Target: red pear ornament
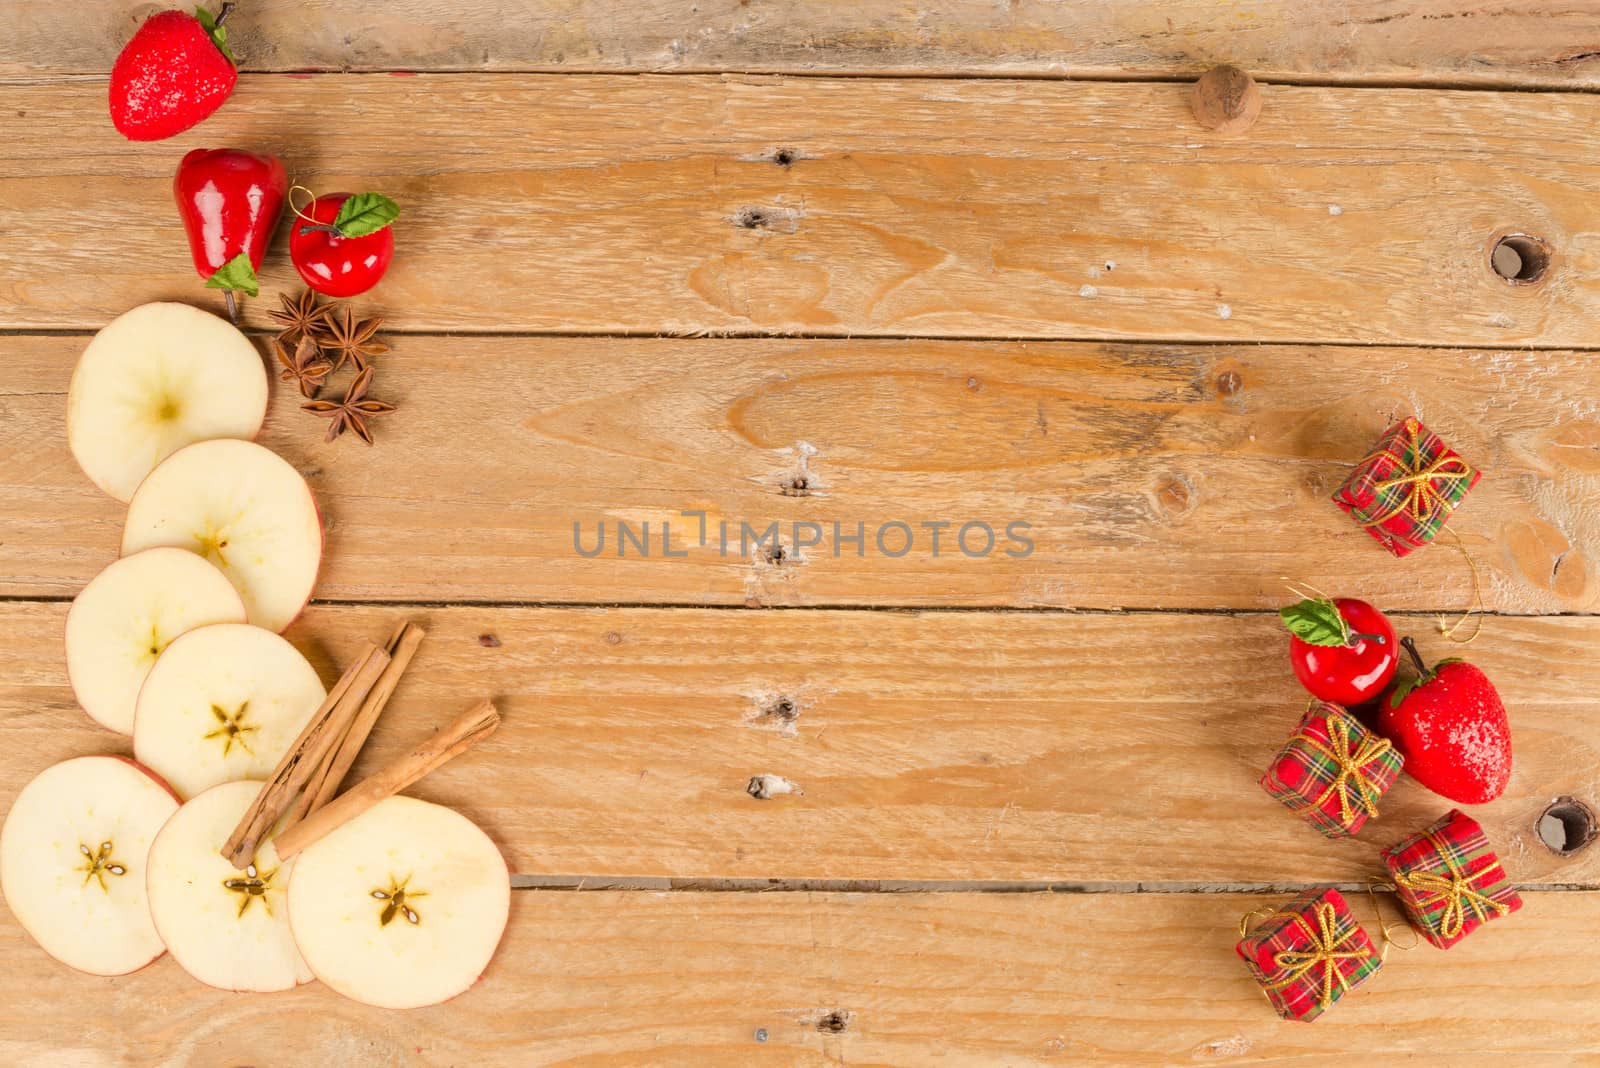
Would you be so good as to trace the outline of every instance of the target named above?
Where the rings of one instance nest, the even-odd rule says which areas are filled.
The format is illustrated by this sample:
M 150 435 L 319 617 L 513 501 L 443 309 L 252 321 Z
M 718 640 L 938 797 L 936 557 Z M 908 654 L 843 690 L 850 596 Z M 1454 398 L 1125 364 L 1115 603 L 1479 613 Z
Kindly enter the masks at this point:
M 230 316 L 238 319 L 232 291 L 239 290 L 253 297 L 259 293 L 257 273 L 282 212 L 288 189 L 287 175 L 282 163 L 274 156 L 226 149 L 195 149 L 182 158 L 173 184 L 178 210 L 188 236 L 195 268 L 208 287 L 225 290 Z

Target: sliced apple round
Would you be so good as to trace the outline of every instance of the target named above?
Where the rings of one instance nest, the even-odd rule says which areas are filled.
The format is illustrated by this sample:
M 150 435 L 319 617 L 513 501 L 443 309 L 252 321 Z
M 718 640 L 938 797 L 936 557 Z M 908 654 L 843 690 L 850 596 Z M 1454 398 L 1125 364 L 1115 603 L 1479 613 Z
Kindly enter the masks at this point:
M 224 623 L 198 627 L 172 641 L 150 670 L 137 700 L 133 736 L 134 756 L 165 778 L 183 798 L 192 798 L 210 787 L 237 779 L 266 779 L 327 695 L 315 670 L 289 642 L 273 632 L 248 624 Z
M 147 884 L 150 910 L 157 932 L 177 963 L 201 983 L 231 991 L 268 992 L 289 989 L 314 978 L 291 936 L 286 911 L 286 891 L 294 861 L 280 862 L 270 837 L 261 844 L 248 868 L 237 869 L 221 856 L 221 848 L 262 787 L 260 782 L 238 781 L 214 786 L 185 803 L 159 832 L 149 851 Z
M 123 556 L 157 546 L 180 547 L 207 559 L 226 575 L 243 598 L 250 623 L 280 632 L 298 615 L 311 596 L 322 552 L 322 530 L 316 504 L 302 475 L 273 452 L 251 442 L 222 439 L 191 444 L 172 454 L 149 474 L 130 501 L 122 543 Z
M 22 927 L 53 957 L 78 970 L 97 975 L 122 975 L 139 969 L 163 953 L 162 942 L 151 919 L 145 884 L 147 856 L 158 831 L 179 806 L 175 795 L 155 775 L 124 757 L 93 756 L 71 759 L 48 768 L 21 789 L 0 831 L 0 891 Z
M 171 453 L 193 442 L 215 438 L 253 438 L 262 426 L 269 388 L 263 360 L 247 337 L 225 320 L 182 303 L 153 303 L 132 308 L 96 333 L 78 361 L 68 392 L 67 421 L 69 447 L 82 469 L 98 487 L 120 501 L 128 501 L 145 476 Z
M 315 975 L 332 989 L 359 1002 L 386 1008 L 411 1008 L 439 1003 L 465 991 L 480 977 L 499 943 L 508 918 L 510 898 L 509 872 L 500 852 L 484 832 L 455 810 L 398 795 L 383 801 L 299 853 L 289 889 L 289 918 L 296 942 Z
M 245 622 L 246 614 L 242 599 L 225 576 L 202 558 L 177 548 L 154 548 L 119 559 L 100 572 L 75 598 L 66 618 L 66 655 L 68 678 L 81 707 L 98 723 L 120 733 L 132 734 L 137 694 L 159 654 L 179 635 L 198 626 L 223 622 Z

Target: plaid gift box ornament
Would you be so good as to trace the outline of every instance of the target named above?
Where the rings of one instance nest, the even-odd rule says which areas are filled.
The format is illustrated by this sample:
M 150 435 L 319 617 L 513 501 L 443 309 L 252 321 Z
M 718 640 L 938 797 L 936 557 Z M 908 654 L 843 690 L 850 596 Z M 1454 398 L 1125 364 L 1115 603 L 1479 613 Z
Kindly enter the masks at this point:
M 1481 475 L 1413 416 L 1391 427 L 1332 497 L 1335 502 L 1397 558 L 1432 541 L 1457 505 L 1476 484 Z
M 1309 1022 L 1327 1010 L 1337 1000 L 1381 968 L 1381 957 L 1350 911 L 1342 894 L 1332 888 L 1304 892 L 1268 917 L 1252 931 L 1247 928 L 1253 913 L 1242 918 L 1237 952 L 1278 1014 L 1286 1019 Z
M 1370 731 L 1338 704 L 1314 702 L 1285 746 L 1277 754 L 1259 781 L 1262 788 L 1329 838 L 1353 836 L 1377 810 L 1377 802 L 1399 776 L 1404 758 L 1389 742 Z
M 1446 950 L 1485 922 L 1508 915 L 1521 907 L 1521 898 L 1507 878 L 1479 823 L 1457 810 L 1453 811 L 1419 834 L 1397 844 L 1383 853 L 1401 904 L 1412 924 L 1433 944 Z

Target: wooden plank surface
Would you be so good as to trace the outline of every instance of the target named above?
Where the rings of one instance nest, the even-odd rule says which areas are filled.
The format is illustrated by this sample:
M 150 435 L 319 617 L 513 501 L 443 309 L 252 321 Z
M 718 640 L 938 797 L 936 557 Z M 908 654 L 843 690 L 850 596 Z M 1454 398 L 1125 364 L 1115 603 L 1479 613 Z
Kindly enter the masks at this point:
M 509 70 L 930 72 L 1088 77 L 1173 75 L 1198 71 L 1218 62 L 1236 62 L 1268 77 L 1346 82 L 1590 86 L 1600 81 L 1600 14 L 1587 4 L 1552 5 L 1538 0 L 1341 0 L 1249 0 L 1221 5 L 1205 0 L 1114 0 L 1089 4 L 1030 0 L 951 0 L 917 6 L 882 0 L 811 4 L 787 0 L 655 0 L 623 6 L 612 0 L 477 0 L 441 6 L 410 0 L 306 0 L 291 4 L 243 5 L 229 16 L 230 41 L 247 70 Z M 0 73 L 104 71 L 152 5 L 138 0 L 86 0 L 76 6 L 24 2 L 0 45 Z
M 994 1066 L 1245 1064 L 1367 1065 L 1398 1059 L 1456 1066 L 1567 1066 L 1600 1057 L 1599 985 L 1585 932 L 1600 920 L 1600 894 L 1533 894 L 1522 912 L 1443 953 L 1430 947 L 1395 954 L 1374 978 L 1312 1027 L 1277 1021 L 1232 951 L 1239 915 L 1277 897 L 1230 895 L 957 895 L 526 892 L 515 893 L 506 941 L 482 983 L 451 1004 L 405 1013 L 377 1011 L 336 998 L 315 985 L 262 998 L 201 988 L 165 958 L 132 977 L 97 979 L 66 974 L 0 914 L 0 946 L 8 963 L 0 978 L 0 1060 L 24 1068 L 246 1065 L 322 1068 L 328 1064 L 538 1066 Z M 1359 896 L 1351 904 L 1362 924 L 1375 927 L 1370 902 Z M 838 1034 L 818 1024 L 832 1015 L 843 1023 Z
M 1488 475 L 1451 522 L 1482 569 L 1490 609 L 1526 613 L 1592 611 L 1600 599 L 1600 526 L 1591 503 L 1600 481 L 1600 367 L 1589 353 L 1042 344 L 396 337 L 396 351 L 381 358 L 375 394 L 400 404 L 370 451 L 349 438 L 326 446 L 293 390 L 277 389 L 264 440 L 310 476 L 330 529 L 318 596 L 327 599 L 798 605 L 877 604 L 1269 609 L 1285 602 L 1284 576 L 1361 594 L 1384 606 L 1438 610 L 1465 607 L 1471 599 L 1471 571 L 1450 543 L 1394 561 L 1326 499 L 1395 413 L 1417 411 Z M 84 337 L 1 337 L 0 351 L 0 594 L 70 597 L 117 552 L 124 509 L 86 481 L 65 449 L 64 393 Z M 977 558 L 960 551 L 960 526 L 976 520 L 996 530 L 995 549 Z M 753 543 L 775 521 L 790 553 L 774 564 Z M 618 558 L 619 524 L 652 531 L 649 558 L 630 542 Z M 1031 523 L 1032 553 L 1004 535 L 1012 521 Z M 868 533 L 863 557 L 844 540 L 861 522 Z M 902 531 L 877 531 L 906 522 L 917 541 L 901 558 Z M 936 557 L 928 522 L 949 522 Z M 662 556 L 662 523 L 671 527 L 673 557 Z M 706 512 L 707 545 L 698 544 L 700 519 L 683 511 Z M 976 527 L 965 542 L 974 554 L 987 544 Z M 820 542 L 793 554 L 797 522 L 801 538 Z M 730 523 L 729 552 L 720 545 L 720 523 Z
M 367 768 L 398 754 L 479 696 L 493 696 L 506 719 L 492 739 L 419 785 L 418 795 L 455 806 L 490 829 L 519 875 L 699 879 L 807 879 L 1277 885 L 1361 881 L 1381 870 L 1378 851 L 1434 820 L 1450 806 L 1407 778 L 1384 799 L 1381 818 L 1356 840 L 1327 842 L 1259 790 L 1255 780 L 1305 709 L 1275 617 L 871 612 L 448 608 L 418 611 L 430 634 L 363 758 Z M 1600 812 L 1596 783 L 1600 619 L 1490 619 L 1483 639 L 1466 651 L 1501 688 L 1517 740 L 1514 776 L 1504 799 L 1473 810 L 1499 846 L 1509 874 L 1521 882 L 1600 885 L 1600 851 L 1559 859 L 1540 844 L 1534 825 L 1556 795 L 1573 795 Z M 65 605 L 0 604 L 0 796 L 8 796 L 46 765 L 73 755 L 122 750 L 123 739 L 97 727 L 77 709 L 65 684 L 60 639 Z M 288 634 L 331 681 L 364 639 L 385 636 L 404 612 L 393 608 L 313 608 Z M 745 790 L 755 776 L 780 775 L 804 792 L 756 801 Z M 1421 634 L 1432 620 L 1408 619 L 1403 629 Z
M 395 264 L 373 306 L 404 330 L 1052 337 L 1560 346 L 1592 345 L 1600 291 L 1592 265 L 1600 168 L 1589 147 L 1600 99 L 1586 95 L 1268 87 L 1262 118 L 1245 140 L 1221 141 L 1194 126 L 1184 85 L 974 80 L 473 75 L 246 77 L 234 99 L 202 127 L 165 143 L 131 145 L 109 126 L 100 78 L 56 79 L 8 87 L 0 134 L 10 158 L 0 185 L 0 224 L 9 253 L 0 280 L 0 328 L 95 328 L 140 300 L 201 294 L 170 198 L 171 174 L 183 149 L 235 143 L 282 154 L 294 178 L 324 191 L 377 185 L 406 205 Z M 1488 267 L 1492 241 L 1512 229 L 1549 241 L 1555 258 L 1542 284 L 1512 287 Z M 360 129 L 359 159 L 307 136 L 307 131 Z M 265 277 L 269 293 L 291 280 L 287 256 L 274 255 Z M 268 301 L 251 301 L 249 321 L 262 325 Z

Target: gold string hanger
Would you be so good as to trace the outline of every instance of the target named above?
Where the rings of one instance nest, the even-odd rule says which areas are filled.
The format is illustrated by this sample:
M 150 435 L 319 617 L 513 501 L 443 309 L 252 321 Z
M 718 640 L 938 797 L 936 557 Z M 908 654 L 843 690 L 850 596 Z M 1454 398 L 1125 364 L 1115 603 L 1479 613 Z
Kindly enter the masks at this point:
M 1373 876 L 1368 879 L 1366 888 L 1377 919 L 1381 942 L 1380 963 L 1386 962 L 1389 951 L 1393 948 L 1408 952 L 1416 948 L 1420 943 L 1420 937 L 1417 931 L 1403 919 L 1398 923 L 1391 923 L 1385 920 L 1377 895 L 1377 891 L 1394 892 L 1396 888 L 1379 877 Z M 1410 942 L 1402 943 L 1394 939 L 1392 932 L 1397 929 L 1403 929 L 1411 935 Z
M 1458 533 L 1452 527 L 1446 526 L 1445 530 L 1451 535 L 1455 546 L 1465 559 L 1471 572 L 1473 596 L 1471 603 L 1459 618 L 1452 625 L 1442 613 L 1438 618 L 1438 630 L 1446 640 L 1456 644 L 1471 644 L 1479 635 L 1483 629 L 1484 609 L 1481 575 L 1478 565 Z M 1465 638 L 1456 638 L 1456 632 L 1475 616 L 1475 625 L 1471 635 Z

